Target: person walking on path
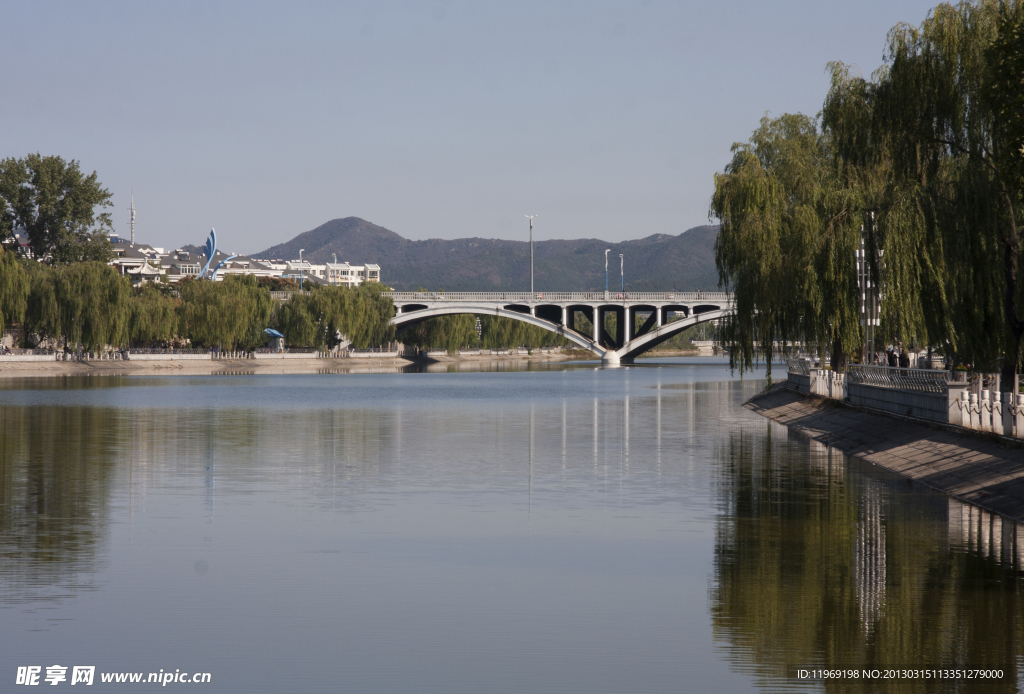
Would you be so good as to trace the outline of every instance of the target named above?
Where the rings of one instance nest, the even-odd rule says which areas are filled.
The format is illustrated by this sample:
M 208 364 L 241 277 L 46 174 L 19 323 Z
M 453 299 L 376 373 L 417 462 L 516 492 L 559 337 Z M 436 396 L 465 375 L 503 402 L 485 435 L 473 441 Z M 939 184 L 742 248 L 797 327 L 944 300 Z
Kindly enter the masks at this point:
M 902 368 L 910 368 L 910 359 L 908 354 L 905 349 L 900 352 L 899 358 L 899 366 Z

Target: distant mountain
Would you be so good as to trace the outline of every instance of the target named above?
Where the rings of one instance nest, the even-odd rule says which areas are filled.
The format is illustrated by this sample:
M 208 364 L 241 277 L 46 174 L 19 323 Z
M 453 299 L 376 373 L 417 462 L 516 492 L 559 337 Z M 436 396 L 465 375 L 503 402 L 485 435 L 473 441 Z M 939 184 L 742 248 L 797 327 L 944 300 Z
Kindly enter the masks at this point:
M 257 258 L 297 259 L 302 248 L 303 258 L 315 263 L 331 262 L 335 253 L 340 261 L 380 264 L 383 283 L 400 290 L 495 291 L 528 291 L 530 280 L 529 242 L 482 238 L 409 240 L 387 229 L 355 217 L 333 220 L 286 242 L 251 255 Z M 661 234 L 614 244 L 596 239 L 534 241 L 536 291 L 598 291 L 604 288 L 604 250 L 609 247 L 609 284 L 613 290 L 619 287 L 619 253 L 624 254 L 626 290 L 639 291 L 717 289 L 713 247 L 718 227 L 701 225 L 676 236 Z

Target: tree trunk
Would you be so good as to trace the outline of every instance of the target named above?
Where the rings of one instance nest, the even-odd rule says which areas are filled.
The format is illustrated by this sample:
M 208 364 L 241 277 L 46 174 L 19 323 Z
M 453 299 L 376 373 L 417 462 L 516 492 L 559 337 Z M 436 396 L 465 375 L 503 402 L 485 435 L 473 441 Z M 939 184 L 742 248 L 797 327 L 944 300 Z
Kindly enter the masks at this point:
M 831 368 L 833 372 L 839 372 L 845 363 L 844 353 L 843 355 L 841 340 L 837 337 L 833 339 L 831 359 Z

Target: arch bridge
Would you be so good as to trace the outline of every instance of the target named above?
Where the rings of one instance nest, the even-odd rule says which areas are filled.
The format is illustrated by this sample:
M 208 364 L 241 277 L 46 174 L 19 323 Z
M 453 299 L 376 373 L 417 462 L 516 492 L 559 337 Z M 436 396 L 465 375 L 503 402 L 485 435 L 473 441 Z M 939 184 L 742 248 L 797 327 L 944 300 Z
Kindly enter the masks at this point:
M 390 323 L 401 329 L 431 318 L 446 315 L 469 314 L 502 316 L 540 327 L 562 336 L 582 348 L 591 351 L 607 365 L 628 362 L 693 325 L 721 318 L 734 310 L 733 294 L 722 292 L 452 292 L 387 292 L 396 307 L 396 314 Z M 616 316 L 614 335 L 607 330 L 610 315 Z M 669 321 L 669 314 L 683 317 Z

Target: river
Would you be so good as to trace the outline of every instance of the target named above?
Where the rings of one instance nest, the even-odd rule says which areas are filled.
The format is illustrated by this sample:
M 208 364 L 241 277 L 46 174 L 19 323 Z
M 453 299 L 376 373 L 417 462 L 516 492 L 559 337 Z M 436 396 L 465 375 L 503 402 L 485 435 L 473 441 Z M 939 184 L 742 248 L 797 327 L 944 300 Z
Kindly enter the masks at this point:
M 1021 549 L 1012 541 L 1017 528 L 906 480 L 802 439 L 740 407 L 764 384 L 763 375 L 734 376 L 720 360 L 697 358 L 653 361 L 614 370 L 590 364 L 544 364 L 525 370 L 429 373 L 11 379 L 0 381 L 0 677 L 8 692 L 20 667 L 46 667 L 71 666 L 95 666 L 95 691 L 150 691 L 154 685 L 103 684 L 101 673 L 210 673 L 209 685 L 170 683 L 169 688 L 216 692 L 553 692 L 1020 691 L 1024 661 Z M 798 668 L 879 668 L 1001 668 L 1000 680 L 801 681 Z

